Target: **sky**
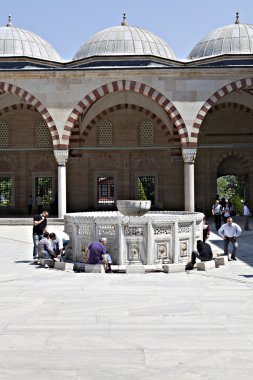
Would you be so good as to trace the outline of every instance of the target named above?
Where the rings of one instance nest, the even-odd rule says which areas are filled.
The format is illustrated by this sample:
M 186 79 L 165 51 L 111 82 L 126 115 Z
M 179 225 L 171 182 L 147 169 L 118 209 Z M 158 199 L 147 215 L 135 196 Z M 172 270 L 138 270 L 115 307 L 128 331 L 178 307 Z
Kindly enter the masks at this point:
M 185 59 L 197 42 L 212 30 L 235 22 L 236 12 L 239 12 L 241 23 L 253 24 L 253 0 L 174 0 L 94 0 L 40 0 L 2 0 L 0 10 L 0 25 L 5 26 L 8 21 L 8 15 L 12 16 L 13 25 L 33 32 L 48 41 L 57 51 L 63 59 L 70 60 L 82 44 L 100 30 L 121 24 L 122 14 L 126 12 L 128 25 L 140 27 L 149 30 L 166 41 L 173 50 L 178 59 Z

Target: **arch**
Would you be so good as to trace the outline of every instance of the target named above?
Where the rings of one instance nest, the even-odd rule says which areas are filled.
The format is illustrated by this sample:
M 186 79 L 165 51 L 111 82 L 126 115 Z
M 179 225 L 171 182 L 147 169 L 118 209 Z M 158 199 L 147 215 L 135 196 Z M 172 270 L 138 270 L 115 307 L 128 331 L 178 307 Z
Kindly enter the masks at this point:
M 154 113 L 143 107 L 133 104 L 129 104 L 123 103 L 125 104 L 118 104 L 107 109 L 103 111 L 90 121 L 90 122 L 86 127 L 82 134 L 83 141 L 85 141 L 89 133 L 96 124 L 103 118 L 114 112 L 121 110 L 132 110 L 137 111 L 143 113 L 145 117 L 148 117 L 158 125 L 160 126 L 161 130 L 163 130 L 167 139 L 168 143 L 175 144 L 179 143 L 180 139 L 177 128 L 173 124 L 173 129 L 172 133 L 160 118 Z M 79 125 L 75 124 L 72 131 L 70 138 L 70 142 L 80 142 L 79 137 Z
M 247 171 L 250 167 L 250 163 L 248 159 L 241 153 L 234 151 L 229 151 L 225 153 L 224 153 L 218 158 L 213 166 L 213 170 L 216 172 L 217 172 L 219 167 L 223 161 L 229 158 L 235 158 L 241 161 L 242 164 L 245 168 Z
M 182 118 L 180 114 L 172 102 L 168 100 L 165 96 L 153 88 L 145 84 L 134 81 L 128 80 L 118 80 L 101 86 L 91 92 L 82 99 L 76 106 L 71 113 L 68 119 L 64 128 L 65 133 L 62 137 L 64 142 L 65 142 L 64 146 L 67 147 L 69 143 L 69 138 L 73 127 L 79 115 L 86 111 L 97 101 L 108 94 L 121 91 L 131 91 L 139 93 L 150 98 L 159 104 L 164 110 L 168 116 L 172 123 L 177 129 L 179 134 L 182 147 L 186 147 L 188 143 L 188 133 L 186 127 Z
M 239 103 L 231 102 L 223 102 L 225 103 L 220 103 L 216 105 L 215 105 L 210 109 L 208 113 L 214 113 L 214 112 L 226 109 L 236 109 L 245 113 L 250 114 L 250 116 L 253 116 L 253 109 L 249 107 Z
M 193 129 L 191 135 L 191 139 L 195 140 L 190 143 L 192 147 L 197 147 L 197 142 L 199 131 L 201 127 L 204 118 L 211 108 L 212 107 L 222 98 L 228 94 L 233 92 L 244 88 L 251 87 L 253 84 L 253 78 L 249 78 L 247 79 L 243 79 L 232 82 L 224 86 L 213 94 L 204 104 L 201 108 L 197 115 L 193 125 Z
M 38 110 L 33 106 L 29 104 L 19 103 L 21 104 L 16 104 L 0 109 L 0 117 L 7 113 L 14 111 L 21 110 L 27 110 L 35 112 L 38 112 Z
M 41 115 L 47 124 L 52 138 L 53 143 L 53 147 L 55 148 L 59 147 L 60 143 L 60 141 L 57 129 L 55 124 L 51 116 L 48 111 L 38 99 L 27 91 L 15 85 L 10 84 L 5 82 L 0 82 L 0 93 L 9 93 L 19 97 L 21 99 L 28 103 L 36 109 Z M 12 107 L 7 107 L 10 108 Z

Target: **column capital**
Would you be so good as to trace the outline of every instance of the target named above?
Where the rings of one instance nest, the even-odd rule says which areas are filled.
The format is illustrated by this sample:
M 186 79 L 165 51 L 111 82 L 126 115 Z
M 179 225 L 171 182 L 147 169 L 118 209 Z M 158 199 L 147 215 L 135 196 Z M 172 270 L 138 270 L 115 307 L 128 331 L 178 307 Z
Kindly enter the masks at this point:
M 54 150 L 54 152 L 55 158 L 59 166 L 65 166 L 66 163 L 68 158 L 68 150 Z
M 194 164 L 194 163 L 196 156 L 197 150 L 196 148 L 192 148 L 186 149 L 188 148 L 184 148 L 182 149 L 182 153 L 183 159 L 185 164 Z

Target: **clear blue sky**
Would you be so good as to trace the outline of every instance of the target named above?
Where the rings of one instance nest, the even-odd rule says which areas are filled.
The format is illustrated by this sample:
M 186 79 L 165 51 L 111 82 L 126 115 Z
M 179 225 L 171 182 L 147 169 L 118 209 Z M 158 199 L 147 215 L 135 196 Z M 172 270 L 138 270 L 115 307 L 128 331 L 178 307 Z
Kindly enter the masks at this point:
M 122 20 L 122 13 L 126 12 L 129 25 L 141 27 L 149 30 L 165 40 L 172 48 L 179 59 L 185 58 L 196 43 L 210 31 L 216 28 L 233 23 L 235 19 L 235 13 L 239 11 L 241 23 L 253 24 L 253 0 L 173 0 L 73 0 L 69 1 L 63 0 L 2 0 L 0 10 L 0 26 L 6 25 L 10 13 L 14 26 L 23 28 L 32 31 L 48 41 L 66 61 L 71 59 L 80 46 L 90 37 L 102 29 L 120 24 Z

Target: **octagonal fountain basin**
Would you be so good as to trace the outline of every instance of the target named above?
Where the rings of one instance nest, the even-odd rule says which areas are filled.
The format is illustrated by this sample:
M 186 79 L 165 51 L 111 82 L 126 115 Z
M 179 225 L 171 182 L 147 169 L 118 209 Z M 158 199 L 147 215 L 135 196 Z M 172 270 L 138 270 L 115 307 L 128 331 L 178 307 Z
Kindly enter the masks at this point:
M 118 200 L 117 203 L 117 208 L 120 213 L 126 216 L 142 216 L 146 214 L 150 209 L 151 205 L 151 201 L 149 200 Z

